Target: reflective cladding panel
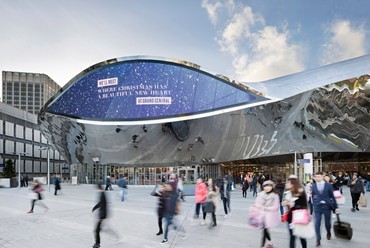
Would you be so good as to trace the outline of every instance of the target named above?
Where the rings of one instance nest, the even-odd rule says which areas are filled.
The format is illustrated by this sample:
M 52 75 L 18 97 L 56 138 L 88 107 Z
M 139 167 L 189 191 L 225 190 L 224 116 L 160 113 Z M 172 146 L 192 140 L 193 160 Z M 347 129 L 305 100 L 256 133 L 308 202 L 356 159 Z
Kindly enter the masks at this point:
M 130 60 L 115 63 L 94 70 L 79 78 L 48 106 L 45 111 L 76 118 L 91 120 L 140 120 L 189 115 L 202 112 L 207 112 L 260 101 L 265 99 L 234 84 L 197 69 L 179 64 L 155 60 Z
M 311 128 L 316 130 L 324 135 L 329 139 L 337 143 L 345 143 L 361 151 L 370 151 L 370 75 L 363 75 L 363 76 L 343 81 L 314 90 L 306 108 L 308 121 Z

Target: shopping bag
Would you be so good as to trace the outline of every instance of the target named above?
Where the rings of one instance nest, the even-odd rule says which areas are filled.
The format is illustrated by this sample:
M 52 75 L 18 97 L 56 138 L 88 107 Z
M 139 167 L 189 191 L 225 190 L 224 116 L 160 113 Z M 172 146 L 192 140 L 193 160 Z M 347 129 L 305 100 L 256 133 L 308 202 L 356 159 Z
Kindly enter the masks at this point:
M 336 198 L 336 201 L 338 205 L 344 205 L 345 203 L 345 196 L 343 196 L 339 198 Z
M 307 209 L 297 209 L 292 212 L 292 223 L 295 224 L 301 224 L 305 225 L 309 223 L 309 214 Z
M 263 212 L 258 209 L 255 205 L 252 205 L 249 209 L 248 224 L 253 227 L 258 229 L 262 229 L 263 227 Z
M 334 197 L 337 199 L 342 197 L 342 195 L 340 191 L 339 190 L 335 190 L 334 192 L 333 190 Z
M 205 202 L 204 212 L 205 211 L 207 213 L 211 213 L 215 212 L 215 206 L 213 202 L 212 201 L 209 201 Z
M 28 194 L 29 199 L 33 200 L 37 200 L 38 198 L 38 193 L 31 192 L 29 193 Z
M 315 235 L 315 231 L 313 222 L 312 221 L 307 224 L 294 224 L 293 227 L 293 235 L 301 238 L 310 239 L 314 237 Z
M 283 222 L 287 222 L 288 220 L 288 212 L 287 212 L 283 213 L 283 215 L 281 217 L 281 221 Z
M 367 207 L 367 200 L 364 195 L 364 194 L 361 193 L 360 199 L 358 201 L 358 205 L 361 207 Z

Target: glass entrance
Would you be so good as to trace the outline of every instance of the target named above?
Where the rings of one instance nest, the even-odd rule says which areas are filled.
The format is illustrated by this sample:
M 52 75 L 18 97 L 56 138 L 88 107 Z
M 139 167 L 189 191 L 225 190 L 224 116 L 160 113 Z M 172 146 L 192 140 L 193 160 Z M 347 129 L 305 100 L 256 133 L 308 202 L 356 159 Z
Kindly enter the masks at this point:
M 186 182 L 190 183 L 190 182 L 194 183 L 196 181 L 197 177 L 197 173 L 195 168 L 184 168 L 182 167 L 177 169 L 179 177 L 184 178 L 184 182 Z

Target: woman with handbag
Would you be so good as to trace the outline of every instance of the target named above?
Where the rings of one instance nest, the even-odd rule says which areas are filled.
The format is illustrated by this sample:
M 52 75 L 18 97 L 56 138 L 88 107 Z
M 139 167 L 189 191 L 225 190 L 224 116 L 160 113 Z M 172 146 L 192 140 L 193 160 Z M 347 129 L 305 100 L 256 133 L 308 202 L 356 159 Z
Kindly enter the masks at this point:
M 217 226 L 216 216 L 215 213 L 218 209 L 219 207 L 218 198 L 218 194 L 219 190 L 218 188 L 213 181 L 213 180 L 211 177 L 208 181 L 208 187 L 207 200 L 206 200 L 204 209 L 203 214 L 203 220 L 202 225 L 206 224 L 205 223 L 206 215 L 207 213 L 211 213 L 212 215 L 212 221 L 209 227 L 211 228 Z
M 307 199 L 305 189 L 299 181 L 298 178 L 291 177 L 287 180 L 286 187 L 286 192 L 284 201 L 281 203 L 285 206 L 288 206 L 289 210 L 288 215 L 288 225 L 290 237 L 290 248 L 295 248 L 295 244 L 296 236 L 294 236 L 293 231 L 295 219 L 294 211 L 299 211 L 303 212 L 304 218 L 308 218 L 303 222 L 308 221 L 309 225 L 309 215 Z M 302 248 L 307 248 L 307 242 L 305 238 L 300 237 Z
M 262 190 L 257 196 L 255 205 L 260 211 L 263 217 L 263 227 L 262 240 L 261 247 L 265 247 L 266 240 L 268 240 L 268 244 L 267 244 L 266 248 L 273 248 L 273 245 L 271 241 L 271 237 L 268 228 L 276 227 L 279 223 L 281 218 L 279 209 L 280 207 L 280 202 L 278 194 L 274 193 L 274 188 L 275 184 L 270 180 L 268 180 L 263 182 L 262 186 Z
M 41 192 L 44 190 L 40 183 L 36 180 L 35 180 L 33 184 L 33 187 L 32 191 L 34 196 L 35 194 L 35 197 L 32 197 L 31 202 L 31 210 L 28 212 L 26 213 L 33 213 L 34 208 L 35 204 L 35 203 L 38 199 L 41 206 L 42 205 L 45 209 L 46 212 L 48 209 L 48 207 L 44 204 L 41 202 L 42 198 Z

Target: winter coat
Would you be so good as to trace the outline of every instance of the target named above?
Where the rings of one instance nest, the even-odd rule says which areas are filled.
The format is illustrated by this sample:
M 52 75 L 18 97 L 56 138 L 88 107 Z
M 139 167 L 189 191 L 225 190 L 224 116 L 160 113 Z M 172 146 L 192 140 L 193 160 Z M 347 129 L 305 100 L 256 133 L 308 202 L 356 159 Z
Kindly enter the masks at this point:
M 348 185 L 349 188 L 350 186 L 350 192 L 353 193 L 364 193 L 364 186 L 363 181 L 359 178 L 357 178 L 355 183 L 356 184 L 352 185 L 353 179 L 349 180 Z
M 269 228 L 278 226 L 281 220 L 280 210 L 280 204 L 279 197 L 276 193 L 272 192 L 268 194 L 264 191 L 261 191 L 257 196 L 257 198 L 255 204 L 257 208 L 260 208 L 264 218 L 264 228 Z
M 201 203 L 205 202 L 205 201 L 207 197 L 207 187 L 205 183 L 203 182 L 199 184 L 197 182 L 195 192 L 195 197 L 196 203 Z
M 215 213 L 217 212 L 220 207 L 220 205 L 218 195 L 219 191 L 218 187 L 216 187 L 216 191 L 214 191 L 212 190 L 212 186 L 209 186 L 208 189 L 207 197 L 207 201 L 212 201 L 214 203 L 215 207 Z

